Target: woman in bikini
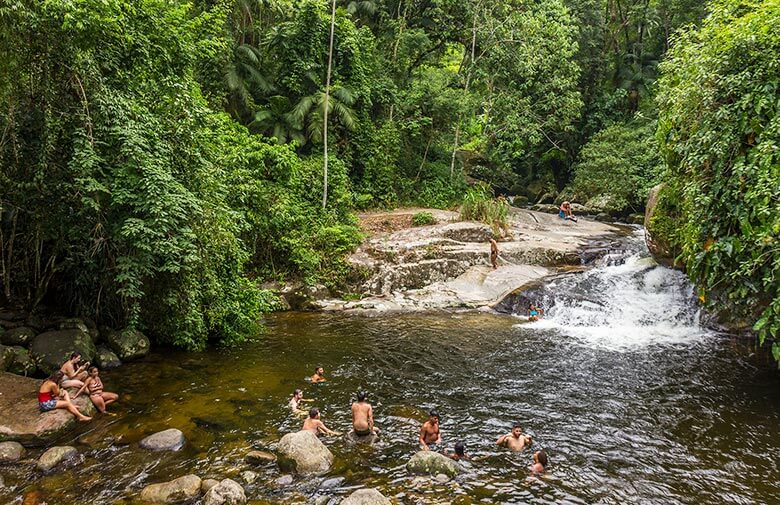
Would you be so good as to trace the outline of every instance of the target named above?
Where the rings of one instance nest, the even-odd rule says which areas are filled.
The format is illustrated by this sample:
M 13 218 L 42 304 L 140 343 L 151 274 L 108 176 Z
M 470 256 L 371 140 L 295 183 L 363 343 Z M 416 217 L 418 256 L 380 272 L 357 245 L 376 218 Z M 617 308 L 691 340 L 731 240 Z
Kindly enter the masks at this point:
M 86 389 L 89 391 L 90 399 L 100 413 L 106 414 L 106 406 L 116 401 L 120 397 L 115 393 L 103 391 L 103 385 L 99 375 L 99 369 L 95 366 L 91 366 L 88 371 L 89 375 L 81 388 L 73 397 L 76 398 Z
M 64 380 L 62 384 L 62 388 L 77 388 L 82 387 L 88 375 L 86 371 L 85 371 L 89 365 L 89 361 L 76 368 L 81 360 L 81 354 L 75 351 L 66 362 L 61 366 L 60 370 L 64 375 Z
M 91 417 L 86 416 L 81 413 L 78 408 L 71 400 L 67 391 L 60 389 L 60 384 L 64 377 L 63 371 L 57 371 L 44 381 L 39 389 L 38 395 L 39 409 L 42 413 L 58 409 L 66 409 L 80 421 L 90 421 Z

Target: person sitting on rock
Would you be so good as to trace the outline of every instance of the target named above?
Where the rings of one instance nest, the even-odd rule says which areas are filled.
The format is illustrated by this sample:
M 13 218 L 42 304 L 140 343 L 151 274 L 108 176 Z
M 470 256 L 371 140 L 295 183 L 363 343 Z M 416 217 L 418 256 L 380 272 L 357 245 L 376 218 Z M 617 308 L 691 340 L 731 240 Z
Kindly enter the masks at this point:
M 300 389 L 296 389 L 293 395 L 288 404 L 291 409 L 295 414 L 304 415 L 308 415 L 308 412 L 300 408 L 302 402 L 307 402 L 312 400 L 303 398 L 303 391 Z
M 88 375 L 86 370 L 90 363 L 88 361 L 77 368 L 76 367 L 81 360 L 81 354 L 77 352 L 73 352 L 68 360 L 60 368 L 64 375 L 64 380 L 62 384 L 62 388 L 78 388 L 82 387 Z
M 573 221 L 577 223 L 577 218 L 573 214 L 570 202 L 564 201 L 561 205 L 559 211 L 559 218 Z
M 341 435 L 341 433 L 328 429 L 321 420 L 319 409 L 313 407 L 309 412 L 309 417 L 304 422 L 302 429 L 302 431 L 310 431 L 317 435 L 321 433 L 331 436 Z
M 529 467 L 530 471 L 535 474 L 541 474 L 545 472 L 548 466 L 548 458 L 546 453 L 543 449 L 539 451 L 536 451 L 533 455 L 533 459 L 534 463 Z
M 311 376 L 310 381 L 314 384 L 324 382 L 327 380 L 324 376 L 324 368 L 320 366 L 315 368 L 315 373 Z
M 83 385 L 73 397 L 75 399 L 86 389 L 89 391 L 90 399 L 100 413 L 106 414 L 106 406 L 118 400 L 119 396 L 115 393 L 104 391 L 102 382 L 99 376 L 99 369 L 95 366 L 91 366 L 88 371 L 89 375 Z
M 515 452 L 519 452 L 532 443 L 532 438 L 529 436 L 523 435 L 522 428 L 519 424 L 515 424 L 510 433 L 499 437 L 496 443 L 500 446 L 505 446 Z
M 529 303 L 528 314 L 528 320 L 531 321 L 538 321 L 542 314 L 542 309 L 536 306 L 532 303 L 530 305 Z
M 354 433 L 357 437 L 366 437 L 373 434 L 378 437 L 380 430 L 374 426 L 373 411 L 371 404 L 366 401 L 367 395 L 365 391 L 358 391 L 357 396 L 357 401 L 353 403 L 351 407 L 352 417 L 352 422 Z
M 431 410 L 429 414 L 429 419 L 422 425 L 419 438 L 420 444 L 423 450 L 431 450 L 431 445 L 439 444 L 442 440 L 439 426 L 440 416 L 435 410 Z
M 75 404 L 71 400 L 70 396 L 64 389 L 60 389 L 60 385 L 64 377 L 63 371 L 57 371 L 44 380 L 39 389 L 38 396 L 39 409 L 42 413 L 57 409 L 66 409 L 80 421 L 90 421 L 91 417 L 83 415 Z
M 490 242 L 491 249 L 490 254 L 490 260 L 492 267 L 494 270 L 498 268 L 497 262 L 499 254 L 499 250 L 497 242 L 492 238 L 489 240 Z

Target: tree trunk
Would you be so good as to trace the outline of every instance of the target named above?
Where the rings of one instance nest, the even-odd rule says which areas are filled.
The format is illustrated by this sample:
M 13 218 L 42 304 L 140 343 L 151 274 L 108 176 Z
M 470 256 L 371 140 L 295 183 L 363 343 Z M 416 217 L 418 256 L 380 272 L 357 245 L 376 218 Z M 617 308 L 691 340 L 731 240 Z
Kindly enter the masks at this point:
M 477 10 L 475 10 L 473 20 L 470 59 L 469 65 L 466 76 L 465 88 L 464 89 L 466 94 L 468 93 L 471 75 L 475 61 L 475 51 L 477 27 Z M 458 121 L 456 125 L 455 137 L 451 159 L 450 174 L 450 179 L 454 178 L 454 170 L 456 157 L 456 153 L 458 148 L 461 122 L 462 118 L 460 113 L 458 116 Z
M 324 108 L 323 131 L 324 158 L 323 181 L 323 202 L 322 200 L 323 209 L 327 207 L 328 187 L 328 123 L 329 103 L 330 85 L 332 70 L 333 49 L 334 41 L 335 20 L 336 10 L 336 0 L 332 0 L 332 6 L 328 58 L 328 63 L 326 81 Z

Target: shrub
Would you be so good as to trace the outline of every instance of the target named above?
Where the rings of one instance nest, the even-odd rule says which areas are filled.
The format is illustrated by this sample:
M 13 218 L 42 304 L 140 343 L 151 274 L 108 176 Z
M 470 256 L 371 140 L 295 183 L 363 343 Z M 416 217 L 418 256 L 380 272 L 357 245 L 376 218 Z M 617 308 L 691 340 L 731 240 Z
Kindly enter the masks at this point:
M 508 231 L 508 203 L 503 198 L 497 199 L 493 198 L 489 191 L 488 186 L 483 183 L 477 183 L 466 191 L 461 208 L 460 213 L 461 220 L 471 220 L 483 222 L 491 227 L 495 235 L 505 235 Z
M 423 226 L 435 224 L 437 222 L 435 218 L 432 213 L 426 212 L 419 212 L 414 214 L 412 218 L 412 226 Z

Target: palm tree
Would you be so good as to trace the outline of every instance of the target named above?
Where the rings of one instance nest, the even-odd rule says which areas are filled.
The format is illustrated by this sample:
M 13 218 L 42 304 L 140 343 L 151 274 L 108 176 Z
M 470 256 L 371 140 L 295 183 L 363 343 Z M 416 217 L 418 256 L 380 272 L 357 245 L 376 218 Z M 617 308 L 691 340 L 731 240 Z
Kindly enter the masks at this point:
M 228 67 L 225 78 L 229 94 L 229 110 L 236 116 L 247 122 L 252 120 L 255 101 L 261 97 L 274 90 L 274 86 L 270 78 L 266 77 L 261 71 L 262 66 L 260 51 L 256 48 L 245 43 L 235 48 L 235 57 Z
M 355 102 L 355 95 L 349 88 L 337 85 L 332 87 L 329 95 L 322 89 L 300 99 L 290 113 L 291 124 L 300 130 L 305 130 L 309 139 L 315 142 L 322 138 L 324 144 L 325 138 L 325 123 L 327 115 L 332 114 L 339 123 L 349 130 L 354 128 L 356 121 L 356 113 L 351 107 Z
M 296 141 L 300 144 L 306 143 L 306 138 L 301 129 L 296 126 L 296 122 L 293 118 L 290 112 L 290 102 L 288 98 L 284 96 L 277 95 L 268 98 L 268 104 L 256 112 L 253 120 L 249 125 L 250 130 L 262 133 L 266 136 L 276 138 L 277 143 L 284 144 L 290 141 Z

